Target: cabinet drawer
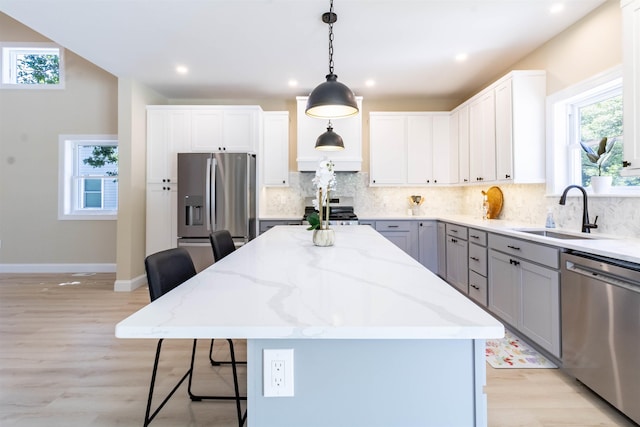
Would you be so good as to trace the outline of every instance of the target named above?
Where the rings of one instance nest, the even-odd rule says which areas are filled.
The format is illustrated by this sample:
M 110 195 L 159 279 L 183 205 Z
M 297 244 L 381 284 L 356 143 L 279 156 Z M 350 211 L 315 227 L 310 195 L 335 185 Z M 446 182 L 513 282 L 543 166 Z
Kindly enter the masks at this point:
M 473 271 L 469 271 L 469 296 L 483 306 L 487 307 L 487 278 L 480 275 Z
M 469 244 L 469 269 L 474 271 L 479 274 L 486 277 L 487 275 L 487 251 L 486 247 L 481 246 L 474 244 Z
M 454 236 L 458 238 L 463 240 L 467 240 L 467 227 L 462 226 L 448 223 L 446 223 L 446 233 L 451 236 Z
M 476 229 L 469 229 L 468 232 L 468 239 L 470 243 L 473 243 L 478 245 L 485 246 L 487 245 L 487 232 L 478 230 Z
M 559 269 L 559 249 L 554 247 L 547 246 L 531 242 L 496 234 L 490 233 L 488 239 L 489 247 L 498 251 L 525 259 L 529 261 L 544 265 L 555 269 Z
M 410 228 L 411 222 L 409 221 L 375 221 L 375 229 L 378 231 L 411 231 L 411 226 Z

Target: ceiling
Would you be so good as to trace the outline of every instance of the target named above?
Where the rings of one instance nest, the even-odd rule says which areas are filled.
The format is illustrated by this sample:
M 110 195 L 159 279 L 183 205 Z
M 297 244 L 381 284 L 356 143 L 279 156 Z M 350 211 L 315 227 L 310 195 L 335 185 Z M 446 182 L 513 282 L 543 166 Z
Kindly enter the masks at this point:
M 118 77 L 132 78 L 173 99 L 284 99 L 307 94 L 328 74 L 328 25 L 321 22 L 321 14 L 330 10 L 328 0 L 0 0 L 1 11 Z M 365 98 L 397 98 L 418 97 L 463 99 L 494 79 L 516 62 L 602 4 L 606 0 L 565 0 L 563 12 L 550 14 L 550 6 L 558 1 L 541 0 L 335 0 L 333 8 L 339 19 L 334 26 L 334 70 L 340 81 Z M 458 62 L 453 58 L 462 51 L 468 54 L 466 62 Z M 178 64 L 189 68 L 185 75 L 175 72 Z M 372 88 L 364 84 L 369 78 L 376 82 Z M 287 84 L 292 78 L 299 83 L 294 88 Z

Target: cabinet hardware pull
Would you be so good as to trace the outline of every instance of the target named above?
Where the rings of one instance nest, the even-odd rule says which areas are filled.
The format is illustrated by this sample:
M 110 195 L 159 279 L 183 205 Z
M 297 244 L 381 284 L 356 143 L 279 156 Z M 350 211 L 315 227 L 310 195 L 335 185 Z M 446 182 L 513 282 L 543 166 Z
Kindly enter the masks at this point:
M 505 174 L 505 178 L 508 179 L 512 178 L 511 177 L 509 174 Z
M 478 262 L 479 260 L 479 258 L 475 257 L 470 257 L 471 260 L 476 261 Z
M 475 239 L 479 239 L 479 236 L 477 235 L 471 235 L 469 236 Z
M 508 245 L 507 247 L 514 250 L 520 250 L 520 247 L 516 247 L 511 245 Z
M 520 265 L 520 262 L 516 260 L 510 259 L 509 261 L 511 265 L 517 266 Z
M 456 233 L 458 233 L 458 230 L 456 229 L 452 229 L 449 231 Z
M 397 228 L 400 226 L 398 225 L 388 225 L 388 228 Z
M 623 163 L 622 161 L 623 167 L 627 167 L 631 166 L 631 162 L 627 161 L 623 161 Z
M 472 284 L 470 284 L 471 287 L 477 290 L 480 290 L 480 288 Z
M 458 242 L 457 239 L 451 238 L 451 242 L 456 243 Z

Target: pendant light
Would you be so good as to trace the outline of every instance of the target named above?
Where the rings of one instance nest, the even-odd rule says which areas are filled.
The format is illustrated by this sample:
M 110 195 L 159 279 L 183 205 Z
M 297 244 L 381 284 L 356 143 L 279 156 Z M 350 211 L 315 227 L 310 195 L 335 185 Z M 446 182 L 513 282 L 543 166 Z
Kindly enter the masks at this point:
M 357 114 L 359 111 L 354 93 L 345 85 L 337 81 L 337 75 L 334 74 L 333 67 L 333 25 L 337 20 L 337 16 L 333 11 L 333 0 L 330 0 L 330 12 L 322 14 L 322 22 L 329 24 L 329 73 L 326 77 L 326 82 L 322 83 L 315 88 L 309 96 L 305 112 L 308 116 L 325 119 L 348 117 Z
M 329 120 L 327 131 L 319 136 L 316 141 L 315 149 L 323 151 L 338 151 L 344 149 L 344 145 L 342 137 L 334 132 L 330 121 Z

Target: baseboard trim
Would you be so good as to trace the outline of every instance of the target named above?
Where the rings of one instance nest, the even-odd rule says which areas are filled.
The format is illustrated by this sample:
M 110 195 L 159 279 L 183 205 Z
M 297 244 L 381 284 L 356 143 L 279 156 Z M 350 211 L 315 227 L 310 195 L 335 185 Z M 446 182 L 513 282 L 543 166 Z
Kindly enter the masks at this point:
M 116 273 L 116 264 L 90 264 L 85 264 L 0 264 L 0 273 Z
M 116 280 L 114 284 L 114 291 L 119 292 L 130 292 L 138 288 L 147 284 L 146 275 L 141 275 L 129 280 Z

